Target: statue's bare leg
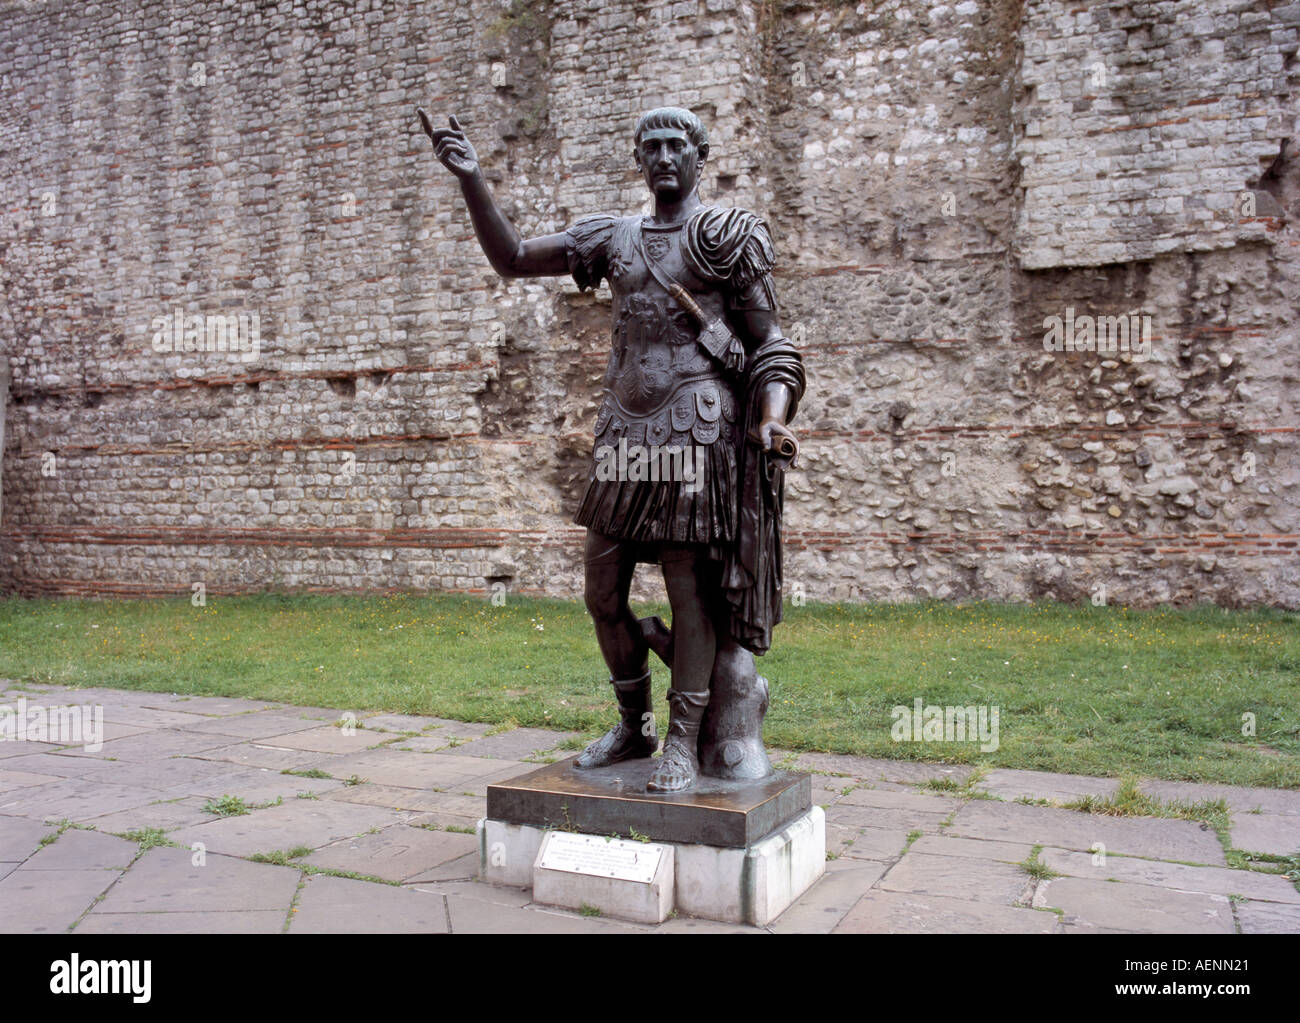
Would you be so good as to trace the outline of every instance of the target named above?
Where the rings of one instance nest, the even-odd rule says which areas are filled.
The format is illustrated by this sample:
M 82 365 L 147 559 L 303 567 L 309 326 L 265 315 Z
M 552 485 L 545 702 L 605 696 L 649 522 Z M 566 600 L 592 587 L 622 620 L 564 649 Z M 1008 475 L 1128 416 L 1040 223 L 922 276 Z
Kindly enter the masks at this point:
M 601 767 L 627 759 L 650 756 L 659 746 L 652 711 L 651 678 L 648 663 L 648 648 L 640 626 L 628 603 L 628 595 L 636 566 L 635 553 L 631 545 L 593 531 L 588 531 L 585 552 L 585 596 L 587 609 L 592 616 L 599 645 L 608 667 L 620 709 L 620 721 L 600 739 L 588 746 L 575 763 L 580 769 Z
M 649 791 L 677 791 L 693 785 L 699 772 L 697 749 L 700 725 L 709 700 L 709 686 L 717 650 L 717 634 L 714 620 L 721 591 L 716 566 L 700 548 L 667 548 L 662 555 L 663 572 L 672 612 L 673 661 L 672 686 L 668 694 L 671 710 L 670 724 L 661 759 L 647 785 Z

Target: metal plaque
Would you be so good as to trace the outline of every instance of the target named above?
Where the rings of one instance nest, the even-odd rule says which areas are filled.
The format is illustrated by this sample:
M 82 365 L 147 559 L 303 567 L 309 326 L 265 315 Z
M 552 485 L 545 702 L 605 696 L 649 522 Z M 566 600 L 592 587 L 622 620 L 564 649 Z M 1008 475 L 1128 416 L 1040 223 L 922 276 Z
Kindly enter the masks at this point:
M 665 850 L 661 845 L 573 833 L 555 832 L 549 837 L 540 865 L 544 869 L 650 884 L 654 877 Z

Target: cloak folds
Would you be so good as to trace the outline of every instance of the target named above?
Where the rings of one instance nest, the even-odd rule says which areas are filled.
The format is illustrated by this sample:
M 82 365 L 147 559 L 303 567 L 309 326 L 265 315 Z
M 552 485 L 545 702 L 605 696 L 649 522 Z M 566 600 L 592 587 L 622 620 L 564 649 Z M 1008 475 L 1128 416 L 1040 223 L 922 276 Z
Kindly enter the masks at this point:
M 743 379 L 742 420 L 737 456 L 737 526 L 735 543 L 727 546 L 723 558 L 723 585 L 731 611 L 732 638 L 758 656 L 770 649 L 773 627 L 783 619 L 781 530 L 784 470 L 747 437 L 756 433 L 762 418 L 762 393 L 769 383 L 784 383 L 792 393 L 786 421 L 792 421 L 805 389 L 805 375 L 799 352 L 786 337 L 771 339 L 750 352 Z M 750 308 L 775 310 L 777 304 L 771 274 L 776 257 L 763 220 L 743 208 L 705 208 L 688 221 L 683 239 L 687 266 L 704 282 L 726 287 L 734 297 L 729 306 L 737 310 Z
M 723 567 L 723 585 L 731 610 L 731 633 L 737 642 L 758 656 L 770 649 L 772 629 L 783 618 L 781 529 L 784 470 L 752 441 L 744 439 L 738 454 L 738 527 L 736 541 L 726 552 Z M 805 387 L 805 376 L 800 355 L 789 340 L 781 336 L 764 343 L 751 354 L 747 370 L 744 400 L 744 438 L 757 431 L 762 418 L 762 393 L 768 383 L 782 383 L 790 388 L 792 398 L 786 421 L 792 420 Z

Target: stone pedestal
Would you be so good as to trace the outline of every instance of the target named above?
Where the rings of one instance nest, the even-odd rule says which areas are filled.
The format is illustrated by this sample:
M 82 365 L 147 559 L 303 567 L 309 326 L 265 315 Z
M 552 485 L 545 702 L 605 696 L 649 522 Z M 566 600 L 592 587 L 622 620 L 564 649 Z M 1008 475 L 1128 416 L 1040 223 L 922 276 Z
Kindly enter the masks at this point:
M 488 816 L 479 823 L 480 879 L 489 882 L 533 889 L 536 900 L 574 908 L 592 906 L 609 916 L 655 923 L 672 910 L 701 918 L 762 926 L 770 923 L 819 878 L 825 869 L 825 814 L 811 803 L 810 776 L 781 771 L 759 781 L 734 781 L 704 777 L 691 792 L 662 794 L 644 792 L 644 784 L 656 762 L 644 759 L 593 771 L 577 771 L 568 760 L 487 789 Z M 612 880 L 579 871 L 560 876 L 542 863 L 547 836 L 565 832 L 665 846 L 661 869 L 651 881 Z

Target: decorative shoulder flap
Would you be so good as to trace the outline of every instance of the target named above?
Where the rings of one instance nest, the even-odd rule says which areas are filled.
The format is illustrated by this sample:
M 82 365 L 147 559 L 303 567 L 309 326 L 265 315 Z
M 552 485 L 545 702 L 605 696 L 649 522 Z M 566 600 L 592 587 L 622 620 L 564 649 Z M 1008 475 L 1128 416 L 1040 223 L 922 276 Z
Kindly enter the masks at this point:
M 775 262 L 772 244 L 766 225 L 756 214 L 741 208 L 706 207 L 689 218 L 684 231 L 683 254 L 691 271 L 703 280 L 715 283 L 726 282 L 737 288 L 743 287 L 771 270 Z

